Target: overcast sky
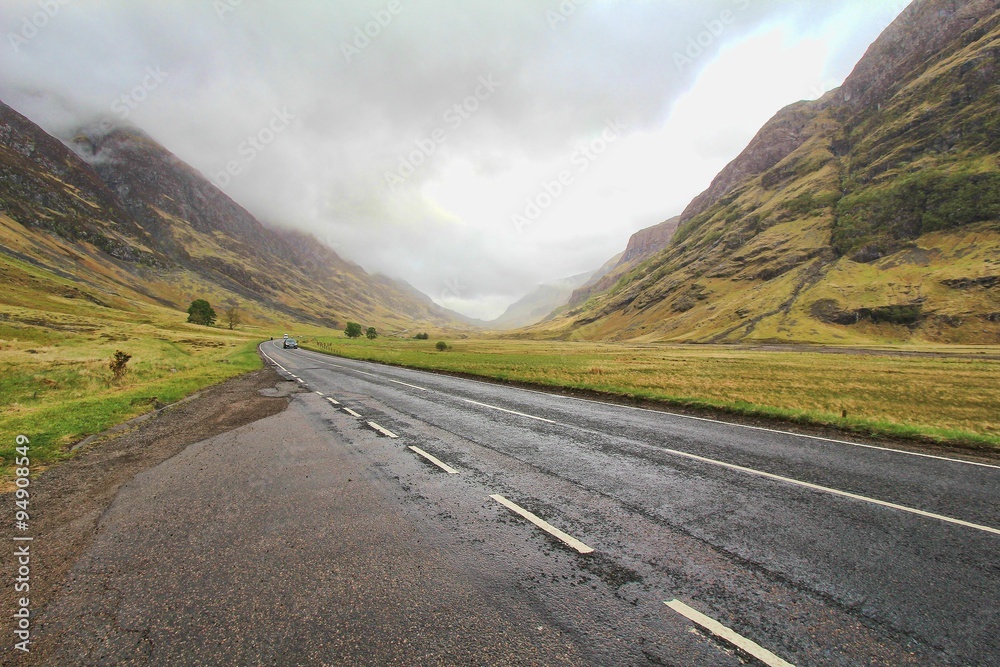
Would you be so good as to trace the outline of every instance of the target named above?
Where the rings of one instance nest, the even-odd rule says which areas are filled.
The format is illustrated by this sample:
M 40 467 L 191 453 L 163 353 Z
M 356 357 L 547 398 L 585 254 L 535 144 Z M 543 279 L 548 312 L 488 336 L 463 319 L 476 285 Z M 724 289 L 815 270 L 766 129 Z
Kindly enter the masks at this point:
M 623 248 L 632 232 L 678 214 L 779 108 L 802 99 L 812 99 L 840 84 L 874 38 L 909 4 L 904 0 L 313 0 L 4 0 L 0 5 L 0 98 L 54 133 L 63 135 L 98 118 L 135 124 L 211 179 L 268 225 L 308 229 L 342 255 L 368 269 L 406 280 L 442 304 L 474 317 L 492 318 L 535 285 L 597 268 Z

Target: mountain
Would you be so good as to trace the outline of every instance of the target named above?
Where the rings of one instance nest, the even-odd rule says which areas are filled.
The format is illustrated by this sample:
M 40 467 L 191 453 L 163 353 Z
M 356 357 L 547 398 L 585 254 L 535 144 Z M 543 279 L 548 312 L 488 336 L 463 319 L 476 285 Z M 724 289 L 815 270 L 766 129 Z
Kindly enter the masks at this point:
M 184 310 L 194 298 L 204 297 L 217 304 L 238 303 L 258 318 L 271 321 L 294 320 L 341 328 L 348 319 L 387 328 L 460 326 L 458 315 L 443 309 L 411 287 L 364 271 L 307 234 L 267 228 L 192 168 L 140 130 L 107 125 L 84 128 L 65 144 L 0 102 L 0 250 L 9 258 L 25 261 L 61 277 L 71 277 L 96 300 L 109 293 Z
M 559 338 L 661 340 L 696 342 L 780 341 L 843 342 L 927 341 L 996 344 L 1000 338 L 1000 104 L 1000 0 L 915 0 L 874 42 L 841 87 L 814 101 L 796 103 L 776 113 L 747 146 L 683 212 L 670 243 L 618 274 L 611 274 L 559 317 L 530 329 L 530 335 Z
M 589 280 L 593 274 L 588 272 L 550 283 L 538 285 L 530 292 L 516 302 L 510 305 L 501 316 L 484 324 L 487 328 L 502 330 L 514 329 L 534 324 L 543 320 L 551 313 L 558 308 L 565 305 L 575 289 L 581 286 Z
M 571 307 L 585 303 L 594 295 L 610 289 L 624 276 L 668 245 L 676 232 L 680 219 L 678 215 L 656 225 L 640 230 L 631 236 L 625 250 L 613 259 L 613 264 L 607 265 L 595 274 L 593 278 L 574 292 L 568 302 Z

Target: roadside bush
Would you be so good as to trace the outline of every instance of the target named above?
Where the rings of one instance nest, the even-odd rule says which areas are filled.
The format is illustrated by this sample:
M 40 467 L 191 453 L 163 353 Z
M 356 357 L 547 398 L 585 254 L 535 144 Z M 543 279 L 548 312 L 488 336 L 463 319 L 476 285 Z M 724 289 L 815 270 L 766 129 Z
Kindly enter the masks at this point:
M 362 327 L 359 323 L 353 322 L 349 322 L 346 327 L 344 334 L 349 338 L 358 338 L 363 335 L 363 331 Z
M 120 383 L 124 378 L 128 371 L 127 364 L 132 356 L 117 349 L 109 364 L 114 383 Z
M 445 351 L 449 349 L 449 346 L 444 341 L 440 341 L 436 343 L 436 349 L 441 352 Z

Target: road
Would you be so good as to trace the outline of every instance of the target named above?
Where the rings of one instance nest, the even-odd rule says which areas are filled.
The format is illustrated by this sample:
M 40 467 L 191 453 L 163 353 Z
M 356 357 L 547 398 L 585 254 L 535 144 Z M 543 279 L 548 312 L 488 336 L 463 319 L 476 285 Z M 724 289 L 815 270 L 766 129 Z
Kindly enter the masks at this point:
M 277 341 L 261 345 L 266 357 L 301 390 L 285 413 L 191 448 L 126 487 L 105 517 L 99 538 L 75 569 L 74 585 L 52 611 L 53 624 L 87 628 L 60 649 L 57 664 L 205 664 L 974 665 L 1000 665 L 1000 467 L 614 405 L 281 348 Z M 94 602 L 94 589 L 116 593 Z
M 434 469 L 427 470 L 434 487 L 453 485 L 430 499 L 440 508 L 455 494 L 480 498 L 498 492 L 550 520 L 594 548 L 597 558 L 578 559 L 581 575 L 597 575 L 618 598 L 641 604 L 647 594 L 657 602 L 678 598 L 797 664 L 867 664 L 885 651 L 884 664 L 904 664 L 906 658 L 891 651 L 918 654 L 917 664 L 1000 664 L 1000 560 L 1000 469 L 593 402 L 328 357 L 307 351 L 284 351 L 273 346 L 267 354 L 315 391 L 324 392 L 360 414 L 402 437 L 389 444 L 405 456 L 407 446 L 416 445 L 461 471 L 462 481 L 442 480 Z M 524 522 L 514 539 L 551 549 L 551 541 Z M 763 476 L 760 472 L 860 496 L 854 498 Z M 907 510 L 916 510 L 974 524 L 969 526 Z

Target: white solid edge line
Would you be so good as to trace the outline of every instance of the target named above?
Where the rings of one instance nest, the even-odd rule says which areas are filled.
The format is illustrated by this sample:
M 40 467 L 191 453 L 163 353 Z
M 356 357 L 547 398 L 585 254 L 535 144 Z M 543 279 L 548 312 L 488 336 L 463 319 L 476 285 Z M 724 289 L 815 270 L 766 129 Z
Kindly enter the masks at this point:
M 342 409 L 349 414 L 357 418 L 361 418 L 362 416 L 358 413 L 346 407 Z
M 516 387 L 511 387 L 492 382 L 470 378 L 458 378 L 440 373 L 403 367 L 409 372 L 466 381 L 496 388 L 496 387 L 553 397 L 557 397 L 614 408 L 623 408 L 629 410 L 646 412 L 692 420 L 725 425 L 733 427 L 785 435 L 813 440 L 857 447 L 895 454 L 899 454 L 988 468 L 1000 469 L 1000 465 L 979 462 L 884 447 L 830 438 L 732 422 L 671 412 L 666 410 L 659 410 L 571 396 L 561 396 L 545 391 Z M 352 370 L 356 369 L 327 362 L 334 367 Z M 371 363 L 360 360 L 344 358 L 359 363 Z
M 289 374 L 289 371 L 275 360 L 271 357 L 261 348 L 260 351 L 268 360 L 283 371 Z
M 423 457 L 449 474 L 458 474 L 458 471 L 444 463 L 437 458 L 421 449 L 418 447 L 412 445 L 408 447 L 419 455 Z
M 395 439 L 399 437 L 399 436 L 385 428 L 372 421 L 367 421 L 367 425 L 383 435 L 387 437 Z
M 535 420 L 553 424 L 557 424 L 558 423 L 552 420 L 531 415 L 507 409 L 500 407 L 478 402 L 470 399 L 462 398 L 461 400 L 468 403 L 487 408 L 532 419 Z
M 497 494 L 489 495 L 490 498 L 523 517 L 538 527 L 562 541 L 582 554 L 592 553 L 594 549 L 573 537 L 560 530 L 527 510 L 510 501 L 501 495 Z
M 678 600 L 674 599 L 663 603 L 673 610 L 757 659 L 770 667 L 795 667 L 793 665 L 752 641 L 740 635 L 727 627 Z
M 340 403 L 334 399 L 329 397 L 326 397 L 326 401 L 327 399 L 331 404 L 336 405 L 340 405 Z
M 679 456 L 782 482 L 791 484 L 814 490 L 857 500 L 917 515 L 1000 535 L 1000 529 L 974 523 L 897 504 L 868 497 L 787 477 L 713 459 L 673 449 L 657 447 L 658 450 Z
M 323 397 L 325 397 L 325 395 L 323 392 L 317 391 L 315 393 L 320 396 Z

